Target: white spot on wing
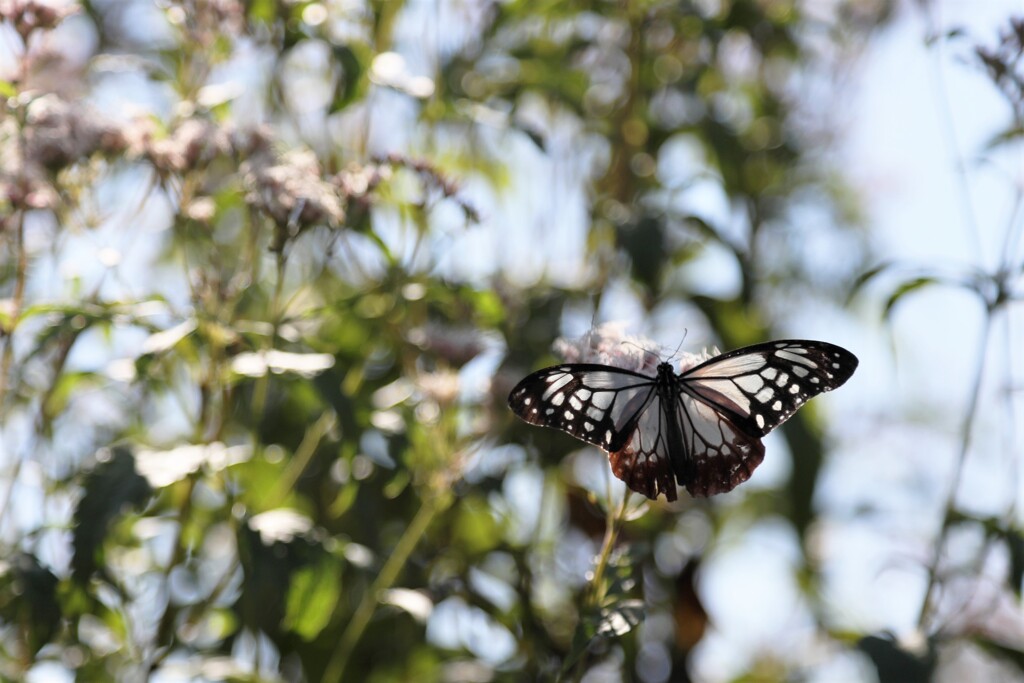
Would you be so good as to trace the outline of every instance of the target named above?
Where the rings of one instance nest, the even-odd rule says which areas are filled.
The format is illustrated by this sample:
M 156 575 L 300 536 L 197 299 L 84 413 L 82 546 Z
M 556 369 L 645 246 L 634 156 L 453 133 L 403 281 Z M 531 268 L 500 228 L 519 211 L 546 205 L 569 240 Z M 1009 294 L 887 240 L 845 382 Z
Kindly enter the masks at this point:
M 712 376 L 717 377 L 756 373 L 766 364 L 765 354 L 759 353 L 746 353 L 725 360 L 713 359 L 706 367 L 693 371 L 692 375 L 697 377 L 704 376 Z
M 607 409 L 611 404 L 614 398 L 614 394 L 611 392 L 596 392 L 593 394 L 592 401 L 593 405 L 602 410 Z
M 763 370 L 760 374 L 766 379 L 770 381 L 776 377 L 778 373 L 776 368 L 770 367 Z
M 770 387 L 765 387 L 755 395 L 756 400 L 762 403 L 767 403 L 775 394 L 774 390 Z
M 596 421 L 600 421 L 604 416 L 604 412 L 592 406 L 588 407 L 586 411 L 587 415 Z
M 734 380 L 737 385 L 746 392 L 753 393 L 761 389 L 764 384 L 763 378 L 757 375 L 745 375 Z
M 556 406 L 562 405 L 564 398 L 564 393 L 556 393 L 551 400 L 551 403 Z
M 547 378 L 549 385 L 542 396 L 542 400 L 547 400 L 555 393 L 567 384 L 572 381 L 572 376 L 564 373 L 562 374 L 558 374 Z
M 569 401 L 572 408 L 576 410 L 582 410 L 584 404 L 575 396 L 570 396 Z
M 733 380 L 721 379 L 700 380 L 701 393 L 707 395 L 710 393 L 717 394 L 720 396 L 709 396 L 713 400 L 720 400 L 735 403 L 742 411 L 749 411 L 750 404 L 747 394 L 738 390 Z
M 764 417 L 760 414 L 756 414 L 754 417 L 758 427 L 763 429 L 765 425 Z

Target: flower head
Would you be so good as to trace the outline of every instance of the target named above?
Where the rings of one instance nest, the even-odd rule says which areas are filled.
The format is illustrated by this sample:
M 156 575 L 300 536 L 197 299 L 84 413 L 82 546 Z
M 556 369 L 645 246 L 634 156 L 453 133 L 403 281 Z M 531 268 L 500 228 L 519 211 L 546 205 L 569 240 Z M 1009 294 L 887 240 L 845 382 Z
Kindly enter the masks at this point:
M 267 212 L 280 226 L 285 226 L 294 220 L 301 225 L 325 222 L 336 226 L 344 220 L 345 212 L 337 189 L 322 177 L 318 160 L 312 152 L 292 151 L 278 157 L 271 154 L 256 155 L 243 164 L 246 185 L 248 190 L 247 201 Z
M 655 343 L 648 339 L 625 334 L 623 323 L 606 322 L 591 330 L 578 339 L 558 338 L 554 344 L 554 351 L 568 363 L 596 363 L 639 372 L 653 373 L 659 361 L 659 355 L 647 349 L 658 347 Z
M 658 365 L 662 362 L 661 356 L 650 349 L 658 348 L 656 343 L 646 338 L 625 334 L 623 323 L 606 322 L 591 330 L 578 339 L 558 338 L 554 344 L 554 351 L 568 363 L 593 363 L 607 365 L 646 374 L 654 374 Z M 679 371 L 683 372 L 719 354 L 717 348 L 694 354 L 683 352 L 679 354 Z

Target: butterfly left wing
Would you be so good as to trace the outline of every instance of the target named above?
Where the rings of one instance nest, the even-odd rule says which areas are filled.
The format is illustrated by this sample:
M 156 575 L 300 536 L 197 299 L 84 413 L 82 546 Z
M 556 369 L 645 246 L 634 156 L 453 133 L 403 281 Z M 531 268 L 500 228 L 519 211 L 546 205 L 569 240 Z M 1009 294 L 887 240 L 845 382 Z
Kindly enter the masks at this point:
M 673 443 L 668 417 L 665 408 L 671 402 L 665 400 L 664 389 L 654 391 L 646 408 L 639 416 L 628 440 L 619 449 L 609 449 L 609 459 L 613 473 L 631 489 L 655 500 L 659 493 L 664 493 L 668 501 L 675 501 L 677 497 L 672 454 Z
M 591 364 L 571 364 L 544 369 L 525 378 L 510 394 L 509 405 L 516 414 L 529 423 L 556 428 L 608 451 L 613 473 L 630 488 L 654 499 L 662 491 L 671 502 L 677 495 L 669 449 L 669 436 L 666 431 L 662 394 L 666 383 L 661 376 L 655 378 L 610 366 Z M 668 370 L 669 381 L 675 381 L 672 372 Z
M 627 370 L 596 364 L 566 364 L 540 370 L 523 379 L 510 393 L 508 401 L 513 412 L 528 423 L 555 428 L 608 451 L 618 450 L 630 439 L 635 425 L 655 394 L 653 378 Z

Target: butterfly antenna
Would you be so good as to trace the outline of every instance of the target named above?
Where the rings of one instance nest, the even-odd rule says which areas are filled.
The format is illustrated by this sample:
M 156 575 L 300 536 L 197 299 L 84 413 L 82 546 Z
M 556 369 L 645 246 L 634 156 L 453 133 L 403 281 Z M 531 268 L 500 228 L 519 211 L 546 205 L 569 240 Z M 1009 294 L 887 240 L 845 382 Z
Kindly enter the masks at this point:
M 644 353 L 655 357 L 659 361 L 661 360 L 660 355 L 654 352 L 647 349 L 640 345 L 628 340 L 624 340 L 620 343 L 630 345 L 640 350 Z
M 688 333 L 688 329 L 684 328 L 684 333 L 682 339 L 670 358 L 671 359 L 675 359 L 678 355 Z

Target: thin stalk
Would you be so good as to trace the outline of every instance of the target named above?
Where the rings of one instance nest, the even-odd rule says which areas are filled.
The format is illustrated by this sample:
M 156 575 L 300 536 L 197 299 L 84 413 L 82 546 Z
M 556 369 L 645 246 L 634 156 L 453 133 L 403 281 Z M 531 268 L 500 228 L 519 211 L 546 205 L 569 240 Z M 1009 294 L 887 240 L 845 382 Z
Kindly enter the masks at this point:
M 7 384 L 13 361 L 13 341 L 14 331 L 22 313 L 27 275 L 27 251 L 25 247 L 24 226 L 24 216 L 20 211 L 14 218 L 16 224 L 14 232 L 15 236 L 14 244 L 17 258 L 17 263 L 11 311 L 10 327 L 3 339 L 3 350 L 0 359 L 0 405 L 6 402 Z M 0 409 L 0 421 L 6 416 L 6 411 Z
M 609 505 L 606 514 L 606 527 L 601 549 L 597 557 L 597 563 L 590 580 L 587 593 L 583 601 L 583 612 L 591 610 L 599 611 L 606 596 L 606 589 L 603 578 L 625 516 L 631 492 L 627 489 L 618 508 L 614 509 Z M 573 680 L 577 682 L 581 681 L 584 673 L 584 667 L 579 665 L 583 655 L 582 651 L 579 656 L 566 661 L 559 676 L 559 680 L 575 667 L 576 671 Z M 609 500 L 611 499 L 609 484 Z
M 286 258 L 283 248 L 277 255 L 276 279 L 270 305 L 270 316 L 272 327 L 268 343 L 264 346 L 264 350 L 270 350 L 274 348 L 281 318 L 280 304 L 283 290 L 287 256 Z M 252 407 L 252 414 L 258 424 L 264 417 L 269 387 L 270 373 L 269 369 L 256 380 L 253 392 Z M 259 441 L 254 429 L 254 441 Z
M 14 333 L 22 313 L 27 273 L 27 253 L 24 241 L 24 215 L 20 212 L 13 218 L 16 222 L 15 237 L 15 248 L 17 255 L 17 263 L 10 321 L 10 328 L 2 339 L 3 347 L 0 357 L 0 426 L 5 424 L 7 413 L 5 407 L 7 400 L 8 382 L 13 364 L 14 348 Z M 0 509 L 0 528 L 2 528 L 15 486 L 19 478 L 24 459 L 23 454 L 15 459 L 12 471 L 6 474 L 8 483 Z
M 976 415 L 983 381 L 989 338 L 993 320 L 992 311 L 989 309 L 983 326 L 976 370 L 967 410 L 962 427 L 960 446 L 946 500 L 942 524 L 934 545 L 932 556 L 928 568 L 928 582 L 918 618 L 918 628 L 923 630 L 933 608 L 934 594 L 938 582 L 937 573 L 942 554 L 956 510 L 956 499 L 970 446 L 973 423 Z
M 947 142 L 951 159 L 958 181 L 956 185 L 963 214 L 962 218 L 969 231 L 973 244 L 976 260 L 980 262 L 984 252 L 978 220 L 970 185 L 967 181 L 969 171 L 961 150 L 956 124 L 954 119 L 943 66 L 944 49 L 947 41 L 939 39 L 932 43 L 932 48 L 929 52 L 932 57 L 929 61 L 937 105 L 938 122 L 944 131 L 943 140 Z M 929 35 L 940 36 L 939 20 L 933 16 L 932 8 L 925 6 L 925 17 L 929 27 Z
M 437 514 L 447 507 L 451 497 L 435 495 L 429 499 L 425 500 L 417 513 L 408 526 L 371 586 L 363 595 L 352 617 L 341 636 L 336 649 L 324 672 L 322 680 L 329 683 L 337 681 L 342 681 L 353 652 L 376 610 L 380 594 L 393 585 L 417 545 Z
M 266 502 L 268 509 L 276 507 L 291 491 L 311 460 L 323 438 L 336 425 L 336 417 L 332 409 L 324 412 L 316 422 L 308 428 L 302 440 Z
M 631 492 L 627 490 L 617 510 L 609 509 L 606 516 L 606 528 L 601 548 L 591 582 L 591 593 L 590 606 L 598 607 L 606 595 L 602 586 L 604 574 L 624 518 Z
M 174 568 L 181 567 L 193 549 L 184 540 L 185 529 L 189 522 L 192 509 L 193 495 L 197 479 L 194 475 L 186 478 L 187 485 L 177 517 L 177 528 L 174 536 L 172 557 L 166 565 L 164 574 L 165 590 L 170 593 L 171 574 Z M 156 636 L 152 641 L 153 647 L 146 662 L 148 671 L 153 672 L 166 657 L 173 652 L 177 640 L 175 618 L 181 612 L 168 601 L 165 605 L 159 623 Z

